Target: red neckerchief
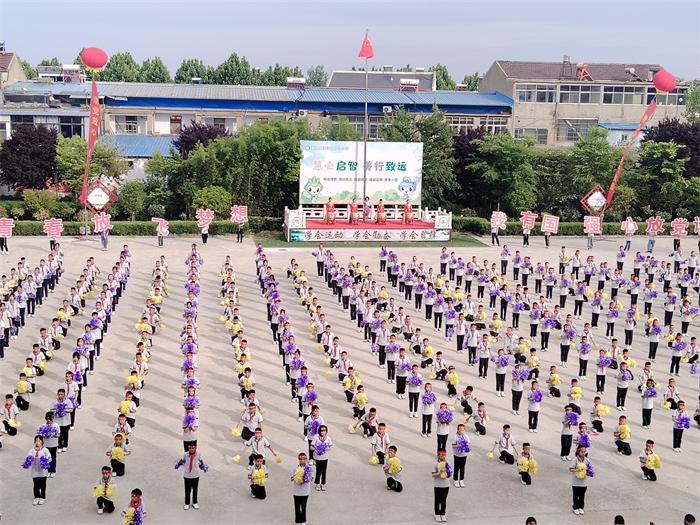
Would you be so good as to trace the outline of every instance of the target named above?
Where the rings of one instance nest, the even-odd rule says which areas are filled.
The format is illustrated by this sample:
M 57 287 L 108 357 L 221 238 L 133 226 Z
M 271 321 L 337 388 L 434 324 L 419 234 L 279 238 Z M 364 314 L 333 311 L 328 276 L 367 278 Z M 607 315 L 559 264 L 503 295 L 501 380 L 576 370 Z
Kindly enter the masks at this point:
M 188 472 L 192 472 L 193 462 L 196 456 L 196 450 L 194 453 L 190 452 L 189 455 L 189 461 Z

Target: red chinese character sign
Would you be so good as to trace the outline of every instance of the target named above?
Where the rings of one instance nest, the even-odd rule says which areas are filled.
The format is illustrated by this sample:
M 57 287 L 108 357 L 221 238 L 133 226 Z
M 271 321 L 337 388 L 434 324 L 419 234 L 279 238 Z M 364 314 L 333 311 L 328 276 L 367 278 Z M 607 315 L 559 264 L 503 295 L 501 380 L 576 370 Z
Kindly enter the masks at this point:
M 625 220 L 621 222 L 620 230 L 623 231 L 625 235 L 634 235 L 638 229 L 638 225 L 634 219 L 628 216 Z
M 15 228 L 14 219 L 10 218 L 0 218 L 0 237 L 12 237 L 14 226 Z
M 670 235 L 675 236 L 687 236 L 688 234 L 687 229 L 689 225 L 689 221 L 684 218 L 674 218 L 671 222 L 671 230 Z
M 62 219 L 50 218 L 44 220 L 43 231 L 47 236 L 52 237 L 60 237 L 64 229 Z
M 663 233 L 664 229 L 663 226 L 666 220 L 659 216 L 649 217 L 646 222 L 646 234 L 654 234 Z
M 209 225 L 213 221 L 215 214 L 214 210 L 208 209 L 197 209 L 196 214 L 197 224 L 200 229 L 204 228 Z
M 103 212 L 99 212 L 93 215 L 92 220 L 94 224 L 94 233 L 101 233 L 113 229 L 113 225 L 111 225 L 111 215 L 107 213 Z
M 538 214 L 531 211 L 525 211 L 521 213 L 520 222 L 521 222 L 523 230 L 530 230 L 534 229 Z
M 169 222 L 163 218 L 153 217 L 152 216 L 151 221 L 156 223 L 157 229 L 157 235 L 160 237 L 165 237 L 169 235 Z
M 507 217 L 506 213 L 499 211 L 492 212 L 490 223 L 492 228 L 505 229 L 507 222 Z
M 584 233 L 589 234 L 602 234 L 602 216 L 584 216 L 583 227 Z
M 248 210 L 246 205 L 236 205 L 231 207 L 230 212 L 230 220 L 235 223 L 240 224 L 248 222 Z
M 693 225 L 694 223 L 694 233 L 698 235 L 700 235 L 700 217 L 695 215 Z
M 87 197 L 86 206 L 96 213 L 100 211 L 106 211 L 117 201 L 117 197 L 114 191 L 109 188 L 100 181 L 98 179 L 89 185 L 87 192 Z
M 558 232 L 560 217 L 544 213 L 543 212 L 542 216 L 541 231 L 544 233 L 557 234 Z

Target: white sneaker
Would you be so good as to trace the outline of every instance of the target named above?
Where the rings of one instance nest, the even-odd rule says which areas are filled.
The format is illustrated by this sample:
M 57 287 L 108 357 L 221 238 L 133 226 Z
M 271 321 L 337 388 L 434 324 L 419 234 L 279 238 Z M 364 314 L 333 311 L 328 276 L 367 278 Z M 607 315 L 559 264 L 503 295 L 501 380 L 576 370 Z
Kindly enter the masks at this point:
M 38 505 L 43 505 L 45 503 L 45 499 L 41 498 L 39 499 L 38 500 Z
M 441 517 L 437 515 L 435 515 L 434 518 L 436 522 L 441 522 Z
M 35 505 L 37 505 L 39 500 L 40 499 L 36 498 L 34 499 L 32 504 Z
M 190 506 L 189 504 L 185 504 L 183 507 L 184 510 L 189 510 Z
M 102 510 L 104 509 L 97 509 L 97 513 L 98 515 L 102 515 L 104 511 Z
M 584 515 L 585 514 L 584 509 L 579 509 L 579 513 L 580 515 Z
M 49 478 L 53 478 L 55 477 L 55 473 L 49 473 L 48 476 Z
M 579 509 L 574 509 L 573 512 L 574 514 L 578 515 L 580 514 Z

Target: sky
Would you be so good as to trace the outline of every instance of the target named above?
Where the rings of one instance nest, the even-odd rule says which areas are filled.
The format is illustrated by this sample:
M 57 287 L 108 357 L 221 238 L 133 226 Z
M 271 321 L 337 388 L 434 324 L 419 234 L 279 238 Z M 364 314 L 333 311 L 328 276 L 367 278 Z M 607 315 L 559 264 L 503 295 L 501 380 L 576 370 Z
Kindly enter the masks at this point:
M 458 83 L 466 73 L 485 72 L 495 59 L 557 61 L 570 54 L 572 62 L 659 63 L 682 79 L 700 78 L 700 2 L 696 0 L 318 0 L 0 0 L 0 40 L 6 40 L 6 48 L 33 64 L 54 56 L 70 64 L 83 47 L 97 46 L 111 53 L 129 50 L 137 61 L 160 55 L 173 74 L 184 58 L 198 58 L 215 67 L 233 52 L 246 57 L 253 66 L 263 68 L 275 63 L 306 68 L 320 63 L 327 71 L 362 65 L 357 55 L 365 29 L 369 30 L 375 53 L 371 65 L 427 67 L 437 63 L 445 64 Z

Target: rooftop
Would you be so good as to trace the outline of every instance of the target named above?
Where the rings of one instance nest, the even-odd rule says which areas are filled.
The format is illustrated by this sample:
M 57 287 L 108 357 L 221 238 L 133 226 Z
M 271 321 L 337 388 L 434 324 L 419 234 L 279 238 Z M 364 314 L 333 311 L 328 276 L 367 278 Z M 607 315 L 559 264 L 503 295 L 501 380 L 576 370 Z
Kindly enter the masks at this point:
M 16 55 L 11 52 L 0 52 L 0 71 L 5 72 L 9 70 L 9 67 L 13 59 Z
M 401 84 L 402 79 L 418 80 L 418 85 L 417 89 L 420 91 L 435 91 L 435 73 L 430 71 L 420 72 L 410 72 L 394 71 L 393 69 L 385 71 L 369 71 L 367 77 L 367 84 L 370 89 L 398 90 Z M 365 75 L 364 71 L 333 71 L 330 76 L 328 83 L 328 87 L 332 88 L 351 89 L 364 89 L 365 85 Z
M 621 82 L 636 81 L 647 82 L 647 77 L 649 70 L 659 70 L 664 68 L 658 64 L 635 64 L 613 63 L 588 63 L 588 71 L 594 81 L 616 81 Z M 496 62 L 508 78 L 517 79 L 548 80 L 560 80 L 563 62 L 538 62 L 498 60 Z M 574 79 L 577 67 L 576 63 L 571 63 Z M 634 70 L 634 75 L 628 72 Z
M 170 157 L 170 148 L 173 147 L 172 142 L 175 137 L 171 135 L 138 135 L 134 134 L 122 135 L 117 134 L 115 135 L 103 135 L 98 138 L 99 142 L 112 146 L 123 156 L 127 158 L 151 158 L 156 151 L 166 157 Z
M 122 103 L 131 98 L 152 99 L 173 99 L 271 102 L 296 103 L 330 103 L 355 104 L 364 102 L 364 89 L 341 89 L 325 87 L 311 87 L 301 90 L 275 86 L 250 86 L 141 83 L 97 82 L 100 95 Z M 458 91 L 434 91 L 404 92 L 396 90 L 370 89 L 368 93 L 368 102 L 374 104 L 414 106 L 435 104 L 457 106 L 512 107 L 512 100 L 499 92 L 485 93 Z M 87 99 L 90 95 L 90 83 L 41 82 L 28 81 L 15 83 L 5 89 L 5 95 L 18 97 L 24 94 L 34 96 L 44 94 L 75 99 Z

